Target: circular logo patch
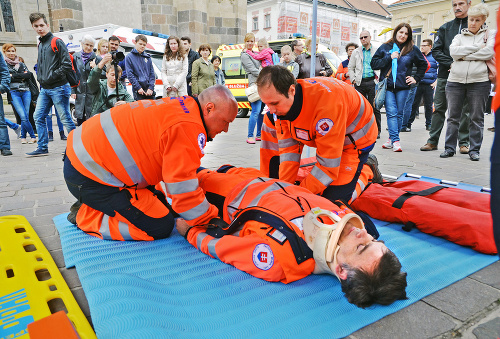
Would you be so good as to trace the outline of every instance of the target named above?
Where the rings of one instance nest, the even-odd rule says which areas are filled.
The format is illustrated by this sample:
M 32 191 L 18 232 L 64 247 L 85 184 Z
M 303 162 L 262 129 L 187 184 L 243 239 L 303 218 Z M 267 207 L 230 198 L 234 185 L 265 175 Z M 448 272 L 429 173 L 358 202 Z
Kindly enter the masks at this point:
M 254 265 L 258 268 L 265 271 L 270 269 L 273 266 L 274 262 L 274 255 L 269 245 L 265 244 L 258 244 L 254 249 L 252 257 Z
M 204 148 L 206 144 L 206 136 L 202 133 L 200 133 L 197 138 L 199 147 L 202 153 L 203 155 L 204 153 Z
M 323 118 L 318 121 L 315 128 L 318 134 L 324 135 L 328 133 L 332 128 L 334 124 L 332 120 L 327 118 Z

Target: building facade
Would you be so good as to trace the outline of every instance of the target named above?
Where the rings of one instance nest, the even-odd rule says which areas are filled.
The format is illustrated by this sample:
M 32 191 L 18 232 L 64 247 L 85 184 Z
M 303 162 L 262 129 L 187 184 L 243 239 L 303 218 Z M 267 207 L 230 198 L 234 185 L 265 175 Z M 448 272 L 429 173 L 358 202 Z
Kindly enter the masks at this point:
M 359 44 L 359 34 L 361 30 L 369 30 L 374 38 L 384 41 L 385 37 L 377 37 L 379 32 L 391 25 L 390 14 L 382 3 L 369 0 L 325 0 L 318 3 L 317 18 L 317 38 L 319 42 L 327 46 L 338 55 L 345 55 L 345 45 L 350 42 L 355 42 Z M 269 40 L 286 39 L 299 35 L 308 36 L 312 34 L 312 0 L 248 0 L 247 23 L 247 31 L 252 32 L 259 38 L 265 38 Z
M 105 1 L 99 0 L 0 0 L 2 14 L 0 18 L 0 44 L 9 43 L 15 44 L 19 55 L 26 59 L 27 66 L 32 70 L 37 58 L 36 48 L 37 36 L 31 26 L 28 18 L 30 13 L 39 12 L 46 14 L 52 31 L 56 32 L 88 27 L 109 23 L 127 27 L 143 29 L 165 34 L 191 37 L 194 49 L 202 43 L 210 43 L 215 50 L 221 42 L 228 44 L 242 42 L 246 25 L 246 0 L 109 0 Z
M 402 22 L 406 22 L 410 24 L 412 28 L 415 43 L 419 46 L 421 41 L 429 38 L 434 39 L 435 34 L 441 25 L 455 18 L 450 0 L 400 0 L 388 6 L 388 10 L 392 13 L 392 28 Z M 486 23 L 490 29 L 497 29 L 496 24 L 496 16 L 499 6 L 499 0 L 487 0 L 483 2 L 488 6 L 490 13 Z M 472 5 L 478 4 L 481 1 L 473 0 Z

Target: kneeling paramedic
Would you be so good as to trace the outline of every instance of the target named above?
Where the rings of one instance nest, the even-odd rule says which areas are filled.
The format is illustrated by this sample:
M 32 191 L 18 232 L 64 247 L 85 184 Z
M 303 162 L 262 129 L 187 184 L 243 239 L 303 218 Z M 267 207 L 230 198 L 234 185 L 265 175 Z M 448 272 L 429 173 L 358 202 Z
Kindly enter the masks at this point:
M 205 224 L 218 215 L 218 209 L 209 203 L 198 183 L 196 171 L 204 154 L 205 144 L 222 131 L 227 132 L 229 123 L 235 119 L 237 112 L 237 102 L 226 87 L 217 85 L 204 90 L 197 99 L 189 97 L 169 98 L 154 101 L 150 100 L 139 101 L 115 107 L 91 118 L 68 136 L 66 155 L 64 162 L 64 174 L 68 189 L 79 200 L 71 209 L 76 213 L 76 223 L 80 229 L 101 239 L 116 240 L 152 240 L 168 237 L 174 226 L 174 210 L 191 225 Z M 159 184 L 162 180 L 165 184 L 167 193 L 172 200 L 172 207 L 168 204 Z
M 313 274 L 327 273 L 337 277 L 349 302 L 361 307 L 367 307 L 375 303 L 387 305 L 397 300 L 406 298 L 406 273 L 402 272 L 399 260 L 385 245 L 368 233 L 361 218 L 339 201 L 334 203 L 303 188 L 277 179 L 266 178 L 256 169 L 236 168 L 226 165 L 213 172 L 203 168 L 198 174 L 201 188 L 206 192 L 207 199 L 218 206 L 225 222 L 217 224 L 191 226 L 181 219 L 177 219 L 177 230 L 194 246 L 204 253 L 261 279 L 289 283 Z M 371 224 L 368 231 L 378 236 L 375 226 Z
M 367 160 L 369 153 L 373 148 L 378 134 L 372 107 L 366 99 L 350 85 L 336 79 L 325 77 L 296 80 L 287 69 L 280 66 L 269 66 L 262 70 L 257 80 L 258 91 L 262 101 L 268 106 L 270 113 L 275 115 L 277 119 L 274 123 L 277 135 L 279 150 L 279 178 L 291 183 L 295 181 L 299 168 L 301 155 L 304 145 L 316 148 L 317 162 L 308 176 L 301 181 L 300 185 L 315 194 L 319 194 L 332 201 L 339 200 L 350 201 L 363 167 Z M 276 166 L 275 162 L 270 166 Z

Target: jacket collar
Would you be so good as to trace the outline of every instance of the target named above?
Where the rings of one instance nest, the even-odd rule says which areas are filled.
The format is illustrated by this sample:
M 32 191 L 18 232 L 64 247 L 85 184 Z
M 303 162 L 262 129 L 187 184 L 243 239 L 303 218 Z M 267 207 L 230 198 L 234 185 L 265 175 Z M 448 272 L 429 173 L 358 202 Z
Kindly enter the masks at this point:
M 150 54 L 149 54 L 145 51 L 141 53 L 139 53 L 135 48 L 130 52 L 144 57 L 150 58 Z
M 199 102 L 198 98 L 193 98 L 196 102 L 198 106 L 200 114 L 200 117 L 202 121 L 207 137 L 207 142 L 209 142 L 213 140 L 208 134 L 208 130 L 204 120 L 203 113 L 201 106 Z
M 488 28 L 489 27 L 485 24 L 483 24 L 480 28 L 476 34 L 471 33 L 467 28 L 462 29 L 462 33 L 465 35 L 474 36 L 486 31 Z
M 52 32 L 49 31 L 45 36 L 39 38 L 39 40 L 42 44 L 43 43 L 52 39 L 53 35 Z
M 302 109 L 303 101 L 303 96 L 302 89 L 300 84 L 296 84 L 295 90 L 296 89 L 294 97 L 294 101 L 288 113 L 284 116 L 277 116 L 278 119 L 283 120 L 294 121 L 299 115 Z

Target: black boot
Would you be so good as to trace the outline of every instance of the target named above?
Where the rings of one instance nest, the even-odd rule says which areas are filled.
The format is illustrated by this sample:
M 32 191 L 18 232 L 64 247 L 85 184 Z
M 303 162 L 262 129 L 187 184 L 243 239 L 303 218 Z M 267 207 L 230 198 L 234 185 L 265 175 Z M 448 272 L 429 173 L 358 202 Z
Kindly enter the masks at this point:
M 61 140 L 67 140 L 67 138 L 64 132 L 65 131 L 60 131 L 60 136 Z
M 53 141 L 54 140 L 53 137 L 53 133 L 54 132 L 50 131 L 48 133 L 48 139 L 49 141 Z

